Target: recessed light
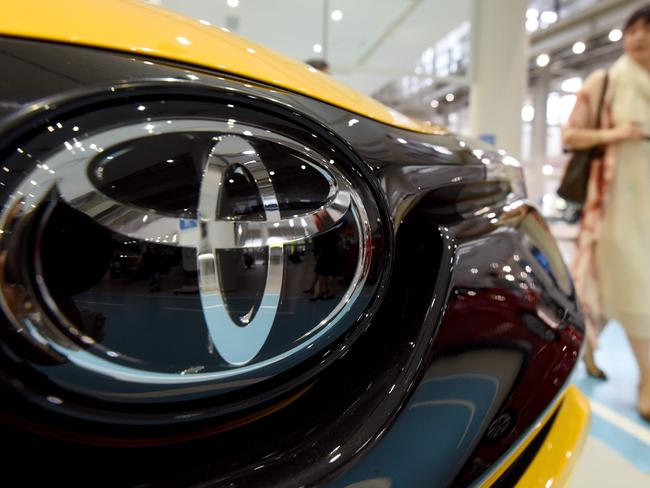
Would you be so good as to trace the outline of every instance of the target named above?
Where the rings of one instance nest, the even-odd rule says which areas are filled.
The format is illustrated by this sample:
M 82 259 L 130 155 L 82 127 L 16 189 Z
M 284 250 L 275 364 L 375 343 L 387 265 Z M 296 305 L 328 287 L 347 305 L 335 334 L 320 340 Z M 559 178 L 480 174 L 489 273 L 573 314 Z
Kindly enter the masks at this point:
M 617 42 L 621 40 L 623 35 L 622 31 L 619 29 L 613 29 L 609 34 L 609 40 L 612 42 Z
M 547 66 L 550 62 L 550 58 L 548 54 L 540 54 L 536 59 L 536 63 L 539 67 L 543 67 Z
M 556 12 L 552 11 L 545 11 L 541 13 L 540 17 L 541 21 L 547 24 L 552 24 L 558 21 L 558 15 Z
M 579 41 L 575 43 L 574 44 L 572 48 L 573 53 L 577 54 L 581 54 L 585 52 L 586 48 L 586 44 L 583 42 Z

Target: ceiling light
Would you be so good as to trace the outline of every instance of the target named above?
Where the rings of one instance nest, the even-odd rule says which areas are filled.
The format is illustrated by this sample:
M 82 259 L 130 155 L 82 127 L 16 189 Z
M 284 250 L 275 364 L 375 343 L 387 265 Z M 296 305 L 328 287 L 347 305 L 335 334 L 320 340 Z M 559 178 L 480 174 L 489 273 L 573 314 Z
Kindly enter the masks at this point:
M 536 19 L 539 17 L 539 12 L 537 9 L 533 8 L 529 8 L 526 12 L 526 18 L 535 20 Z
M 577 54 L 581 54 L 585 52 L 586 48 L 586 44 L 583 42 L 579 41 L 575 43 L 574 44 L 572 48 L 573 53 Z
M 563 91 L 571 93 L 576 93 L 581 90 L 582 84 L 582 79 L 579 77 L 572 77 L 562 82 L 561 87 Z
M 530 105 L 524 105 L 522 108 L 521 113 L 521 117 L 523 122 L 531 122 L 534 120 L 535 112 L 534 107 Z
M 621 40 L 623 35 L 621 30 L 619 29 L 613 29 L 609 34 L 609 40 L 612 42 L 617 42 Z
M 342 19 L 343 15 L 342 11 L 340 10 L 334 10 L 331 14 L 331 16 L 332 20 L 336 21 L 340 21 Z
M 235 8 L 239 6 L 239 0 L 227 0 L 227 5 L 232 8 Z
M 548 54 L 541 54 L 536 58 L 536 63 L 539 67 L 543 67 L 547 66 L 550 62 L 550 58 Z
M 439 101 L 434 99 L 430 103 L 431 107 L 434 108 L 434 109 L 439 107 Z
M 554 169 L 553 168 L 552 166 L 547 164 L 548 165 L 544 165 L 542 169 L 543 174 L 548 176 L 553 174 Z
M 541 13 L 540 17 L 541 21 L 547 24 L 552 24 L 558 21 L 558 16 L 556 12 L 552 11 L 545 11 Z
M 525 24 L 527 32 L 534 32 L 539 29 L 539 23 L 537 19 L 527 19 L 526 24 Z
M 313 47 L 313 51 L 316 53 L 321 53 L 322 51 L 322 45 L 318 44 L 314 44 Z
M 451 103 L 452 102 L 455 100 L 455 95 L 452 93 L 448 93 L 445 97 L 446 101 Z

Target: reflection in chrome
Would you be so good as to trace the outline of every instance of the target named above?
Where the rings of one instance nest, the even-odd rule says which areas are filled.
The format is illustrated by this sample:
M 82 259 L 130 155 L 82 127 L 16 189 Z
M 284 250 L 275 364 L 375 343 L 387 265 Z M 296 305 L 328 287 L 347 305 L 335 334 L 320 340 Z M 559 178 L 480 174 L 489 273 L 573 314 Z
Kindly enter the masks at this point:
M 243 138 L 236 136 L 226 136 L 215 145 L 205 165 L 199 199 L 200 239 L 197 250 L 200 292 L 206 323 L 213 341 L 222 357 L 232 364 L 239 365 L 249 362 L 260 351 L 270 332 L 279 306 L 284 270 L 284 244 L 295 239 L 273 235 L 273 229 L 296 229 L 295 237 L 311 237 L 311 235 L 299 235 L 306 231 L 305 227 L 291 227 L 292 219 L 282 220 L 275 190 L 267 169 L 250 144 Z M 217 257 L 217 250 L 237 247 L 237 241 L 243 233 L 241 220 L 236 224 L 223 220 L 220 197 L 226 172 L 235 164 L 244 167 L 256 181 L 264 210 L 265 218 L 263 222 L 256 222 L 259 233 L 255 239 L 268 247 L 268 262 L 266 282 L 262 300 L 257 310 L 252 309 L 239 319 L 239 325 L 232 322 L 224 299 Z M 327 212 L 332 209 L 327 222 L 320 232 L 330 229 L 344 216 L 349 206 L 349 192 L 340 191 L 338 201 L 332 201 L 327 207 Z
M 3 207 L 0 217 L 0 227 L 6 235 L 23 219 L 28 218 L 40 207 L 50 205 L 56 193 L 73 208 L 89 216 L 97 223 L 126 237 L 153 242 L 162 235 L 169 236 L 167 242 L 158 244 L 196 249 L 200 273 L 199 280 L 205 320 L 212 341 L 223 358 L 239 368 L 210 372 L 184 370 L 172 373 L 138 369 L 111 361 L 121 355 L 86 336 L 60 311 L 45 284 L 36 252 L 36 284 L 42 299 L 32 296 L 25 279 L 20 283 L 8 283 L 4 263 L 0 262 L 0 304 L 16 329 L 30 344 L 58 361 L 71 362 L 80 368 L 127 382 L 172 385 L 220 380 L 242 375 L 285 360 L 311 347 L 329 331 L 350 309 L 359 295 L 369 273 L 370 261 L 370 227 L 362 199 L 345 175 L 318 153 L 291 139 L 260 128 L 238 124 L 236 131 L 226 122 L 202 119 L 165 119 L 119 127 L 65 142 L 61 149 L 45 158 L 28 174 Z M 215 144 L 205 164 L 198 206 L 198 220 L 200 233 L 181 232 L 181 221 L 187 221 L 187 215 L 167 215 L 152 209 L 140 208 L 116 201 L 99 191 L 92 183 L 88 173 L 92 169 L 95 177 L 101 180 L 103 166 L 109 164 L 117 155 L 111 153 L 111 148 L 119 144 L 164 133 L 214 133 Z M 251 362 L 262 347 L 273 325 L 280 299 L 283 277 L 283 245 L 313 237 L 334 227 L 349 211 L 353 216 L 359 237 L 357 266 L 352 280 L 342 299 L 327 316 L 299 339 L 294 347 L 276 356 L 257 362 Z M 267 170 L 254 148 L 255 139 L 264 140 L 298 151 L 304 162 L 320 173 L 330 184 L 327 200 L 316 210 L 281 219 L 274 189 Z M 239 325 L 232 321 L 223 299 L 216 256 L 219 249 L 236 249 L 265 246 L 269 248 L 267 278 L 262 303 L 239 319 Z M 223 216 L 220 212 L 220 186 L 226 170 L 234 164 L 243 166 L 254 177 L 263 204 L 266 221 L 247 221 L 239 217 Z M 0 252 L 5 256 L 10 238 L 0 234 Z

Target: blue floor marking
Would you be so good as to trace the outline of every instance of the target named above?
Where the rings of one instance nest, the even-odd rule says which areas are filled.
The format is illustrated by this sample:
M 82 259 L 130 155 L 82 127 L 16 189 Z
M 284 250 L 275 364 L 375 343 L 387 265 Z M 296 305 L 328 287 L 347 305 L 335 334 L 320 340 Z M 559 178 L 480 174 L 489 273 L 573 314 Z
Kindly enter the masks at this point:
M 603 442 L 611 448 L 623 456 L 640 470 L 650 474 L 650 446 L 635 437 L 620 429 L 598 415 L 592 415 L 592 423 L 591 434 Z
M 588 376 L 583 365 L 578 365 L 572 381 L 591 399 L 607 407 L 620 415 L 646 429 L 650 428 L 650 424 L 642 419 L 636 409 L 639 374 L 635 360 L 624 331 L 620 324 L 613 322 L 606 327 L 599 339 L 599 348 L 596 353 L 597 364 L 607 373 L 608 381 L 597 380 Z M 592 418 L 592 434 L 611 448 L 623 456 L 641 471 L 650 473 L 650 446 L 614 425 L 606 419 L 594 414 Z

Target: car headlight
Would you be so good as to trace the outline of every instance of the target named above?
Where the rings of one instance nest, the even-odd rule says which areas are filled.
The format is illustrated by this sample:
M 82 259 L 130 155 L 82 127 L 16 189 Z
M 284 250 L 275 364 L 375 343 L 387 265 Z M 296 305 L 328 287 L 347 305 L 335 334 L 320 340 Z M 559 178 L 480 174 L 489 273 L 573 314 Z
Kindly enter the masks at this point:
M 460 138 L 460 144 L 467 148 L 476 159 L 486 166 L 486 180 L 495 181 L 502 181 L 507 183 L 510 187 L 510 200 L 517 200 L 527 198 L 527 194 L 523 167 L 519 161 L 502 150 L 498 150 L 493 146 L 487 144 L 481 141 L 467 138 Z

